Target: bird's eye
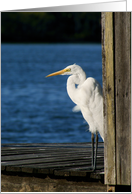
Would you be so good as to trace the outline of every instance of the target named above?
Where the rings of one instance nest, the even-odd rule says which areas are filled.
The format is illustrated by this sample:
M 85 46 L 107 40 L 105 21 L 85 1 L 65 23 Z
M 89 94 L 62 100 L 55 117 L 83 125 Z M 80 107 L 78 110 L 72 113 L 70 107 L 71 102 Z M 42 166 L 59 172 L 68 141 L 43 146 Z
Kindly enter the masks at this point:
M 71 68 L 66 69 L 67 72 L 70 72 L 71 70 Z

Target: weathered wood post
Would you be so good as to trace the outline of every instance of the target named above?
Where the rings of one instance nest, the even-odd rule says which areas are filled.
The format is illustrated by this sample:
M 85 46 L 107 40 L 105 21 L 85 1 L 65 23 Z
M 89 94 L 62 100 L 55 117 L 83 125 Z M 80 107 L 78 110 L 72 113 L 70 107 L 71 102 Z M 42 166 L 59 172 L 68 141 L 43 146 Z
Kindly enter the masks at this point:
M 105 183 L 111 191 L 118 191 L 125 186 L 131 186 L 131 52 L 131 13 L 125 12 L 120 12 L 116 13 L 110 12 L 102 13 L 102 51 L 103 73 L 103 81 L 104 115 L 104 128 L 105 132 L 104 149 L 105 178 Z

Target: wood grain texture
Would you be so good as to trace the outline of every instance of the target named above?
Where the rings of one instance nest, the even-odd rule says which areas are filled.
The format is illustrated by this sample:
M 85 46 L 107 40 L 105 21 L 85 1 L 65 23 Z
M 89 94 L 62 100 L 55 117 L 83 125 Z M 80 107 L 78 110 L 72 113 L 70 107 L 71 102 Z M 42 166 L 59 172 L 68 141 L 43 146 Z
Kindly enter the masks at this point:
M 104 124 L 105 136 L 104 145 L 105 183 L 109 185 L 127 185 L 127 186 L 131 184 L 131 57 L 130 53 L 131 49 L 131 25 L 130 27 L 131 19 L 131 14 L 128 12 L 120 12 L 116 13 L 102 13 L 102 51 L 103 73 L 103 87 L 104 109 Z
M 1 159 L 2 173 L 13 172 L 17 172 L 18 174 L 23 172 L 39 174 L 51 174 L 59 176 L 74 176 L 87 176 L 88 171 L 93 177 L 92 171 L 88 168 L 92 166 L 91 165 L 92 160 L 91 156 L 92 150 L 91 151 L 92 145 L 91 143 L 87 143 L 59 144 L 52 144 L 48 143 L 50 144 L 11 144 L 3 145 L 2 143 L 1 154 Z M 103 173 L 104 169 L 104 146 L 103 142 L 99 142 L 98 146 L 97 163 L 97 168 L 96 170 L 98 176 L 100 174 L 98 173 Z
M 131 59 L 130 55 L 131 39 L 130 35 L 131 31 L 130 26 L 130 13 L 126 12 L 122 13 L 118 12 L 119 13 L 114 13 L 115 33 L 115 85 L 116 97 L 115 95 L 116 103 L 116 162 L 117 180 L 117 184 L 126 185 L 130 185 L 131 183 L 131 63 L 130 59 Z
M 107 13 L 102 13 L 102 56 L 103 62 L 103 84 L 104 112 L 104 129 L 105 133 L 104 148 L 104 161 L 105 167 L 104 165 L 105 171 L 105 184 L 116 184 L 116 180 L 115 155 L 115 102 L 114 95 L 115 97 L 114 82 L 114 45 L 113 39 L 114 41 L 113 26 L 113 14 L 114 13 L 111 12 Z

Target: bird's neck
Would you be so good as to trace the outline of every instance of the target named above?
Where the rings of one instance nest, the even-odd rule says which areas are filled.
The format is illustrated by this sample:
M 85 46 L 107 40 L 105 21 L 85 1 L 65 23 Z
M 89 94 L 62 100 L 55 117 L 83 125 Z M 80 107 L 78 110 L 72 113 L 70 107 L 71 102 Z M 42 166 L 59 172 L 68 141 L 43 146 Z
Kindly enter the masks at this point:
M 76 75 L 72 75 L 68 78 L 67 83 L 67 90 L 68 94 L 72 101 L 76 104 L 78 104 L 78 98 L 77 100 L 78 96 L 77 94 L 78 92 L 79 86 L 81 86 L 86 79 L 86 75 L 84 71 L 82 74 Z M 76 86 L 77 84 L 77 88 Z

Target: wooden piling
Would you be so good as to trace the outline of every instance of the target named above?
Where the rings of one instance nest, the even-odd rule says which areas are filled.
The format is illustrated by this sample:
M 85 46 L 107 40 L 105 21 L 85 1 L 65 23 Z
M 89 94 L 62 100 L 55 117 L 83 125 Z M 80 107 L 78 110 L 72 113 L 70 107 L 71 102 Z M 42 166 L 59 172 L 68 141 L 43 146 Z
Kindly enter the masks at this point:
M 103 68 L 103 82 L 104 106 L 104 125 L 105 137 L 104 146 L 105 152 L 104 150 L 105 163 L 104 168 L 105 166 L 105 183 L 114 184 L 116 184 L 116 180 L 115 157 L 115 110 L 114 91 L 114 50 L 113 35 L 114 37 L 113 30 L 113 13 L 106 13 L 102 14 L 102 35 L 103 39 L 102 48 Z
M 102 13 L 102 51 L 103 73 L 103 86 L 104 108 L 104 128 L 105 132 L 104 149 L 105 175 L 105 184 L 110 185 L 131 185 L 131 80 L 131 59 L 130 55 L 131 47 L 131 28 L 130 24 L 131 18 L 131 14 L 127 12 L 119 13 L 121 12 L 116 13 L 108 12 L 106 13 Z

